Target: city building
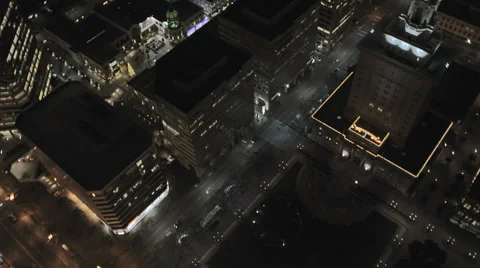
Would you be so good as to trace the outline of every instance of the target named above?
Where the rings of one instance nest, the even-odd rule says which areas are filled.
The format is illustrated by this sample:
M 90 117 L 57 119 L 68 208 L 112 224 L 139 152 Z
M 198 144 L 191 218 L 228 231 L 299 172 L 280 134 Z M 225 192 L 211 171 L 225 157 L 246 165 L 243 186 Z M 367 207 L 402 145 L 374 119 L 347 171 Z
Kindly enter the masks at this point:
M 157 33 L 165 34 L 166 38 L 173 42 L 178 42 L 190 35 L 198 28 L 205 24 L 206 20 L 202 8 L 186 0 L 180 0 L 173 2 L 165 0 L 152 1 L 148 0 L 138 0 L 134 1 L 128 0 L 107 1 L 105 5 L 97 5 L 94 11 L 97 15 L 108 21 L 117 27 L 125 31 L 130 33 L 131 38 L 137 42 L 146 41 L 152 34 Z M 176 31 L 172 31 L 171 24 L 166 27 L 171 20 L 170 16 L 175 13 Z
M 412 130 L 428 110 L 434 87 L 438 82 L 447 68 L 450 59 L 438 51 L 442 43 L 441 35 L 435 33 L 430 23 L 432 16 L 439 3 L 434 1 L 428 2 L 414 0 L 411 4 L 407 14 L 403 14 L 378 29 L 379 33 L 369 35 L 359 43 L 360 55 L 348 103 L 344 115 L 351 120 L 361 117 L 360 121 L 367 121 L 375 128 L 389 134 L 389 138 L 399 145 L 404 144 Z
M 468 231 L 474 234 L 478 238 L 480 238 L 480 181 L 478 178 L 480 171 L 476 175 L 476 176 L 469 187 L 466 194 L 460 201 L 456 207 L 454 212 L 450 219 L 451 222 Z
M 18 115 L 37 101 L 42 99 L 50 93 L 51 89 L 50 81 L 51 75 L 51 67 L 39 44 L 36 40 L 32 32 L 19 12 L 17 3 L 13 0 L 5 0 L 0 3 L 0 94 L 0 131 L 14 132 L 14 126 L 16 118 Z
M 329 96 L 313 114 L 312 118 L 319 124 L 317 138 L 338 152 L 346 159 L 351 159 L 367 172 L 374 172 L 401 191 L 407 191 L 413 179 L 421 176 L 453 124 L 448 118 L 432 110 L 432 102 L 442 83 L 447 83 L 446 79 L 451 79 L 448 71 L 454 54 L 451 49 L 442 45 L 441 34 L 435 33 L 430 21 L 438 5 L 438 1 L 421 1 L 413 0 L 407 12 L 396 17 L 387 17 L 379 22 L 376 27 L 359 43 L 360 54 L 357 66 Z
M 297 82 L 298 78 L 304 74 L 305 70 L 311 62 L 316 42 L 316 28 L 318 5 L 318 0 L 280 0 L 276 1 L 260 0 L 244 0 L 235 3 L 218 16 L 219 20 L 218 32 L 221 38 L 237 46 L 247 49 L 254 55 L 255 89 L 255 111 L 257 118 L 270 110 L 271 103 L 283 94 L 288 92 Z
M 201 174 L 203 168 L 210 164 L 232 144 L 234 136 L 245 126 L 249 125 L 253 119 L 253 110 L 251 106 L 251 102 L 253 95 L 253 87 L 251 83 L 251 57 L 244 52 L 214 37 L 210 25 L 206 25 L 163 57 L 158 60 L 154 68 L 147 70 L 129 82 L 129 86 L 135 91 L 134 95 L 146 107 L 143 111 L 148 114 L 142 117 L 158 122 L 156 129 L 161 129 L 161 133 L 165 146 L 169 148 L 178 161 L 186 167 L 194 169 L 197 175 Z
M 434 17 L 436 22 L 435 25 L 435 30 L 442 32 L 445 38 L 445 41 L 458 48 L 459 52 L 457 59 L 460 62 L 477 70 L 480 70 L 480 2 L 473 0 L 442 0 L 438 9 Z
M 318 15 L 318 35 L 316 47 L 316 52 L 320 55 L 328 53 L 336 46 L 345 35 L 351 26 L 351 20 L 355 10 L 355 0 L 321 0 Z
M 228 7 L 235 0 L 191 0 L 189 1 L 201 7 L 204 11 L 206 16 L 211 17 L 213 17 L 217 15 Z
M 36 155 L 58 183 L 75 195 L 101 219 L 116 234 L 121 235 L 130 231 L 158 204 L 168 195 L 167 169 L 158 159 L 151 134 L 132 121 L 119 115 L 112 107 L 79 82 L 68 82 L 18 117 L 16 125 L 20 132 L 26 137 L 33 147 Z
M 88 70 L 104 80 L 111 80 L 120 74 L 121 68 L 120 62 L 130 41 L 128 33 L 104 20 L 99 16 L 95 14 L 91 14 L 77 21 L 73 21 L 62 15 L 58 15 L 48 18 L 48 22 L 44 29 L 42 36 L 47 40 L 51 41 L 64 51 L 79 65 L 80 69 Z

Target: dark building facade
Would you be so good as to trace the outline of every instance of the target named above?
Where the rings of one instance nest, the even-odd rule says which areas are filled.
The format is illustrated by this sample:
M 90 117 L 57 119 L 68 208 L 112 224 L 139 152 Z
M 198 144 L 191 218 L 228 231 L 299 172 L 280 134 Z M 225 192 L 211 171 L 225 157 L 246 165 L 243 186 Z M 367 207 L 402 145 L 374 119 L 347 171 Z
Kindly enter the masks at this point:
M 480 2 L 472 0 L 443 0 L 440 5 L 434 17 L 435 19 L 435 29 L 443 34 L 446 42 L 456 47 L 459 53 L 456 59 L 459 62 L 476 70 L 480 70 Z
M 399 145 L 404 144 L 410 133 L 428 109 L 434 86 L 438 82 L 448 65 L 448 60 L 442 57 L 441 53 L 437 53 L 442 43 L 441 35 L 435 33 L 430 22 L 435 11 L 438 6 L 438 2 L 412 1 L 407 14 L 403 14 L 377 30 L 383 31 L 379 33 L 373 33 L 362 40 L 359 45 L 360 55 L 353 84 L 345 112 L 345 116 L 351 119 L 359 117 L 367 121 L 375 127 L 389 133 L 389 138 Z
M 219 20 L 218 32 L 221 38 L 235 45 L 249 50 L 254 56 L 254 62 L 253 66 L 255 83 L 254 99 L 256 115 L 261 115 L 266 113 L 275 99 L 286 93 L 297 83 L 297 79 L 303 74 L 313 55 L 316 39 L 316 26 L 318 7 L 318 0 L 284 0 L 278 1 L 256 0 L 237 1 L 224 12 L 218 16 Z
M 316 48 L 316 52 L 320 55 L 328 53 L 334 48 L 345 35 L 351 26 L 351 20 L 355 10 L 355 0 L 321 0 L 318 15 L 319 18 L 317 27 L 318 33 Z
M 233 141 L 234 136 L 241 128 L 250 124 L 253 119 L 253 110 L 250 105 L 253 95 L 253 86 L 251 80 L 251 56 L 244 51 L 214 37 L 211 31 L 210 25 L 206 25 L 157 61 L 155 67 L 142 73 L 128 83 L 133 91 L 132 98 L 137 99 L 137 106 L 143 106 L 141 117 L 147 122 L 159 131 L 164 144 L 182 165 L 193 170 L 200 176 L 203 169 L 212 163 Z
M 159 161 L 151 134 L 132 121 L 119 115 L 113 108 L 80 83 L 72 82 L 66 84 L 19 116 L 16 125 L 21 133 L 26 137 L 34 148 L 34 152 L 57 182 L 71 192 L 98 216 L 116 234 L 121 235 L 129 232 L 158 204 L 169 194 L 167 167 Z
M 462 197 L 458 203 L 456 208 L 450 219 L 451 222 L 468 231 L 474 234 L 478 238 L 480 238 L 480 181 L 478 178 L 479 173 L 477 173 L 472 182 L 469 186 L 466 194 Z
M 16 118 L 19 114 L 37 101 L 43 99 L 51 90 L 50 82 L 51 74 L 51 67 L 26 22 L 20 15 L 16 1 L 10 0 L 5 0 L 0 3 L 0 89 L 0 131 L 13 130 Z

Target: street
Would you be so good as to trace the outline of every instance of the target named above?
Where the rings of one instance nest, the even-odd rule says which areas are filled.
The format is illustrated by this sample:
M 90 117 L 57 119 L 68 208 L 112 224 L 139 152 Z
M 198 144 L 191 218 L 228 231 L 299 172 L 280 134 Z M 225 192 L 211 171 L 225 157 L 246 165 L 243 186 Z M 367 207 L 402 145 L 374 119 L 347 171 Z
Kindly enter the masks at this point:
M 322 99 L 337 86 L 347 73 L 345 68 L 356 63 L 359 54 L 357 44 L 385 14 L 394 14 L 405 10 L 408 1 L 387 0 L 383 4 L 353 25 L 351 31 L 331 54 L 323 58 L 299 84 L 292 88 L 290 93 L 278 98 L 280 105 L 264 120 L 256 122 L 251 134 L 259 139 L 253 142 L 240 142 L 197 181 L 193 178 L 186 193 L 180 190 L 179 182 L 171 182 L 171 194 L 146 217 L 140 225 L 127 235 L 116 237 L 98 223 L 88 221 L 84 215 L 73 207 L 65 197 L 57 199 L 40 190 L 35 190 L 35 186 L 26 186 L 22 193 L 32 193 L 32 199 L 23 199 L 10 206 L 18 218 L 18 223 L 12 223 L 6 218 L 0 222 L 0 239 L 9 246 L 0 245 L 0 251 L 17 267 L 52 267 L 124 267 L 128 268 L 143 267 L 190 267 L 193 262 L 205 263 L 219 246 L 216 242 L 218 238 L 225 239 L 234 231 L 243 214 L 247 214 L 269 194 L 268 188 L 274 186 L 294 163 L 305 157 L 327 162 L 332 159 L 332 153 L 325 150 L 306 136 L 305 128 L 312 125 L 309 110 L 318 107 Z M 408 254 L 407 245 L 414 240 L 434 239 L 449 252 L 447 267 L 475 267 L 462 259 L 468 252 L 480 250 L 474 239 L 467 238 L 463 231 L 446 223 L 444 219 L 437 217 L 431 206 L 417 204 L 419 200 L 406 196 L 372 180 L 354 177 L 361 181 L 359 186 L 374 194 L 377 210 L 396 221 L 400 226 L 398 235 L 404 238 L 403 244 L 386 249 L 380 260 L 391 265 Z M 226 212 L 218 218 L 219 223 L 208 231 L 198 224 L 217 204 Z M 342 162 L 336 162 L 331 168 L 339 167 L 338 174 L 343 175 L 347 168 L 354 173 L 356 167 L 350 167 Z M 444 242 L 450 235 L 458 239 L 453 247 L 445 247 Z M 58 74 L 65 72 L 62 61 L 57 59 L 55 70 Z M 440 162 L 455 149 L 447 148 L 438 158 Z M 68 68 L 75 80 L 81 80 L 78 71 Z M 225 189 L 234 184 L 235 195 L 226 193 Z M 443 200 L 441 196 L 432 198 L 433 207 Z M 431 232 L 425 232 L 429 223 L 436 228 Z M 183 174 L 176 179 L 187 181 L 188 174 Z M 1 180 L 12 180 L 2 173 Z M 180 219 L 182 223 L 178 228 L 173 227 Z M 414 222 L 409 220 L 411 214 L 416 215 Z M 54 239 L 48 239 L 50 232 L 55 234 Z M 459 168 L 454 168 L 454 174 L 461 172 Z M 61 245 L 68 245 L 69 251 L 63 249 Z M 399 205 L 388 206 L 393 201 Z M 112 93 L 107 89 L 105 96 Z

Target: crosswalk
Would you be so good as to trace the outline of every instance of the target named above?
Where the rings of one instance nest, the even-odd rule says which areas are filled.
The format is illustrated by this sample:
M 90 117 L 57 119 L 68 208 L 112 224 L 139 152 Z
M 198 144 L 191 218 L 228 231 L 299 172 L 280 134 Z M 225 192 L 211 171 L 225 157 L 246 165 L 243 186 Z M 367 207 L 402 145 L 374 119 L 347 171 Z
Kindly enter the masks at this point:
M 275 146 L 282 149 L 285 148 L 293 142 L 297 138 L 299 134 L 288 126 L 279 121 L 275 119 L 271 119 L 271 121 L 263 126 L 260 130 L 260 137 Z

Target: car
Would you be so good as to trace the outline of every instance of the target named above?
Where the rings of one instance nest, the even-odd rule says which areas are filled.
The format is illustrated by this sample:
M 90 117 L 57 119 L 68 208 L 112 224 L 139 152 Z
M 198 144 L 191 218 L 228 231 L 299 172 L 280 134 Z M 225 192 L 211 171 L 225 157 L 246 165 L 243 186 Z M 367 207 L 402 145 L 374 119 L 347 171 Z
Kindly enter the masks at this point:
M 178 220 L 174 225 L 174 228 L 177 229 L 182 225 L 183 221 L 182 220 Z

